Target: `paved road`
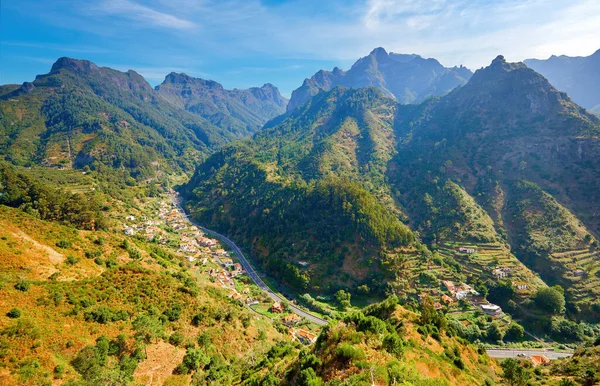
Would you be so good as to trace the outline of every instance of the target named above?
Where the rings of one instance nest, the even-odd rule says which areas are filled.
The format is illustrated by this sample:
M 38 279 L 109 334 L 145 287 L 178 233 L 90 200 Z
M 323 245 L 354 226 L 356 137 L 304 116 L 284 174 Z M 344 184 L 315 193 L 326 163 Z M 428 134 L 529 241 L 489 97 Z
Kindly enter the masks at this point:
M 486 349 L 487 354 L 491 357 L 496 358 L 513 358 L 518 357 L 518 354 L 523 354 L 527 357 L 531 357 L 533 355 L 544 355 L 548 358 L 552 360 L 562 358 L 569 357 L 573 355 L 573 353 L 567 352 L 558 352 L 542 350 L 520 349 Z
M 235 243 L 227 237 L 219 233 L 204 227 L 192 221 L 188 217 L 184 210 L 176 199 L 172 194 L 172 201 L 181 214 L 184 220 L 195 225 L 206 233 L 212 236 L 220 239 L 228 245 L 229 245 L 238 258 L 242 266 L 254 283 L 268 295 L 273 301 L 280 302 L 287 301 L 283 298 L 274 292 L 267 286 L 247 260 L 243 253 Z M 292 304 L 288 304 L 291 310 L 298 315 L 318 325 L 325 326 L 329 322 L 303 310 Z

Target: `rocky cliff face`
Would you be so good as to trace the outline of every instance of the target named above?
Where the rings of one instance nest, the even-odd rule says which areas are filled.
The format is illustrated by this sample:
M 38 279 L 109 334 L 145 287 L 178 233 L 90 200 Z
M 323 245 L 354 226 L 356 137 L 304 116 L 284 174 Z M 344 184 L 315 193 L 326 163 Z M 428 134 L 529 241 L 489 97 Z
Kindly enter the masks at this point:
M 382 48 L 376 48 L 367 56 L 360 59 L 346 72 L 336 67 L 331 71 L 320 70 L 312 77 L 305 80 L 302 86 L 293 92 L 287 110 L 290 111 L 305 103 L 312 96 L 323 90 L 327 91 L 339 85 L 352 88 L 358 88 L 372 86 L 377 87 L 387 96 L 396 100 L 401 103 L 418 103 L 431 96 L 439 96 L 444 95 L 456 87 L 465 84 L 472 75 L 471 71 L 464 67 L 445 68 L 436 59 L 426 59 L 414 54 L 404 54 L 388 53 Z

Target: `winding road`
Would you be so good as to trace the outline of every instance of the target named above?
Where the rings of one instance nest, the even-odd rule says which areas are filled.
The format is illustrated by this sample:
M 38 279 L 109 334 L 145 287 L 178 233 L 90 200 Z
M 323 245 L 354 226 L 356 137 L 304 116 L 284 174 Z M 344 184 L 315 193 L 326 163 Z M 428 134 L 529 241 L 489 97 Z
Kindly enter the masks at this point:
M 520 349 L 516 348 L 514 349 L 487 349 L 486 351 L 489 356 L 493 358 L 503 359 L 504 358 L 513 358 L 521 356 L 530 357 L 533 355 L 545 355 L 548 359 L 553 360 L 568 357 L 570 357 L 574 354 L 571 352 L 558 352 L 547 350 L 540 349 L 536 350 L 528 349 Z
M 177 208 L 184 220 L 200 228 L 203 232 L 219 239 L 228 245 L 236 255 L 242 266 L 253 282 L 271 298 L 274 302 L 287 302 L 291 311 L 300 316 L 318 325 L 323 326 L 327 325 L 328 321 L 303 310 L 287 301 L 268 287 L 256 272 L 237 245 L 226 236 L 212 230 L 206 228 L 196 223 L 189 218 L 175 196 L 171 195 L 173 205 Z

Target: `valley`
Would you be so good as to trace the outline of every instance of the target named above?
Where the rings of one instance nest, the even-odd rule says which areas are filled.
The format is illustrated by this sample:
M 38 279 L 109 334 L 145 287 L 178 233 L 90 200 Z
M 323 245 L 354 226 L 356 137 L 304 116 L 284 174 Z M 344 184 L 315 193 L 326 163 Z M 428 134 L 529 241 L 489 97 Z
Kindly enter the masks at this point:
M 230 70 L 223 84 L 177 67 L 150 81 L 134 70 L 122 71 L 77 58 L 59 57 L 49 71 L 19 85 L 0 85 L 0 384 L 9 386 L 176 385 L 305 386 L 594 385 L 600 381 L 600 194 L 600 119 L 595 113 L 595 54 L 586 58 L 552 57 L 546 61 L 509 62 L 501 54 L 474 72 L 462 65 L 445 67 L 437 59 L 388 51 L 380 47 L 354 62 L 349 69 L 320 70 L 285 93 L 267 81 L 229 89 L 238 70 Z M 275 75 L 296 65 L 274 69 L 252 66 L 242 70 Z

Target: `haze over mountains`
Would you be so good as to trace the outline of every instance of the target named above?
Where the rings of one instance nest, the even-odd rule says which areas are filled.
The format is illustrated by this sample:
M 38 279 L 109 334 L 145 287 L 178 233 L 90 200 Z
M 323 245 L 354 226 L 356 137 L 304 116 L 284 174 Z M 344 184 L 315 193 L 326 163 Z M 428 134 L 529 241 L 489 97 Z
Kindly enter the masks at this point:
M 321 90 L 328 91 L 339 85 L 352 88 L 358 88 L 372 86 L 379 88 L 387 96 L 395 99 L 400 103 L 418 103 L 431 96 L 439 96 L 444 95 L 457 86 L 465 84 L 473 73 L 465 67 L 444 68 L 436 59 L 426 59 L 414 54 L 404 54 L 388 53 L 381 47 L 373 50 L 369 55 L 358 60 L 347 72 L 336 67 L 331 71 L 321 70 L 310 78 L 305 80 L 302 86 L 293 92 L 287 110 L 290 111 L 303 104 L 312 96 L 316 95 Z
M 596 384 L 600 353 L 600 118 L 590 112 L 597 104 L 598 52 L 589 58 L 553 57 L 547 61 L 508 62 L 501 55 L 474 73 L 464 67 L 445 68 L 434 59 L 391 53 L 378 47 L 347 70 L 319 71 L 294 92 L 289 103 L 271 83 L 244 90 L 227 90 L 219 83 L 172 72 L 155 89 L 136 71 L 121 72 L 83 60 L 60 58 L 48 72 L 25 84 L 0 86 L 0 368 L 0 385 L 44 384 L 82 386 L 148 384 L 265 386 L 511 384 Z M 505 347 L 508 342 L 519 350 L 504 350 L 509 355 L 530 346 L 582 347 L 573 359 L 534 369 L 520 356 L 500 364 L 488 356 L 484 347 Z M 225 244 L 187 221 L 187 217 L 234 240 Z M 272 292 L 253 281 L 262 275 Z M 241 247 L 255 270 L 239 257 Z
M 558 89 L 565 92 L 577 103 L 595 113 L 600 114 L 600 49 L 593 54 L 587 57 L 571 57 L 563 55 L 558 56 L 554 55 L 545 60 L 535 59 L 528 59 L 524 61 L 525 64 L 543 75 Z
M 185 74 L 172 73 L 167 76 L 162 84 L 156 87 L 159 96 L 171 104 L 203 117 L 212 123 L 228 131 L 235 133 L 240 133 L 244 136 L 252 134 L 262 127 L 265 122 L 283 113 L 288 101 L 280 95 L 278 89 L 271 84 L 266 84 L 259 88 L 255 87 L 245 90 L 225 90 L 222 85 L 214 81 L 193 78 Z

